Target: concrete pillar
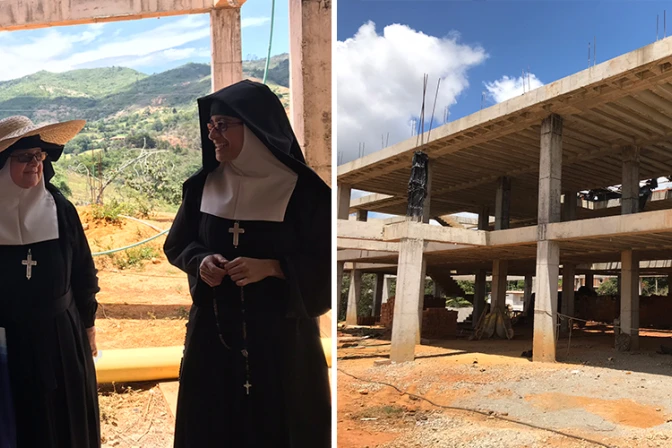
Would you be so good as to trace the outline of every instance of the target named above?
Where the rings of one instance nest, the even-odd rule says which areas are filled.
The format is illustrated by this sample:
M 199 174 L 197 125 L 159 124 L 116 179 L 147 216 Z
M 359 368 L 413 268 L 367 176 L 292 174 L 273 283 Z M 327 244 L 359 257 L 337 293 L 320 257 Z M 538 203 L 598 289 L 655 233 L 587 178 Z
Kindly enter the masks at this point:
M 433 294 L 434 298 L 440 298 L 442 294 L 442 289 L 440 285 L 434 281 L 433 286 Z
M 424 240 L 403 238 L 400 242 L 397 282 L 396 288 L 392 334 L 392 339 L 390 359 L 394 362 L 405 362 L 414 360 L 414 349 L 420 338 L 421 324 L 421 314 L 424 298 L 425 272 L 424 251 Z
M 621 201 L 622 207 L 622 214 L 630 214 L 638 212 L 639 200 L 639 160 L 640 152 L 638 147 L 632 146 L 622 148 L 622 197 Z
M 493 263 L 492 286 L 492 290 L 491 311 L 496 308 L 504 309 L 506 305 L 507 279 L 508 260 L 494 260 Z
M 379 320 L 381 313 L 381 306 L 383 298 L 383 291 L 386 285 L 385 280 L 384 274 L 376 274 L 376 282 L 374 286 L 373 299 L 372 316 Z
M 562 299 L 562 306 L 561 313 L 567 316 L 574 316 L 575 294 L 574 285 L 575 287 L 575 277 L 576 267 L 574 264 L 564 263 L 563 266 Z M 561 319 L 561 331 L 566 332 L 569 328 L 569 323 L 567 319 Z
M 358 321 L 358 306 L 361 297 L 362 275 L 361 271 L 353 268 L 351 272 L 351 279 L 348 298 L 346 317 L 346 325 L 357 325 Z
M 475 329 L 477 325 L 482 313 L 484 312 L 486 303 L 486 271 L 483 269 L 481 269 L 476 272 L 475 281 L 475 286 L 473 306 L 472 321 L 472 325 Z
M 368 211 L 366 210 L 357 210 L 357 221 L 361 221 L 366 222 L 368 219 Z
M 540 137 L 540 158 L 538 204 L 538 237 L 536 271 L 537 289 L 535 299 L 533 349 L 533 361 L 554 362 L 556 358 L 556 319 L 559 266 L 559 243 L 546 240 L 546 224 L 557 222 L 561 219 L 561 184 L 562 162 L 562 132 L 563 122 L 560 116 L 553 114 L 542 121 Z
M 304 153 L 308 165 L 313 168 L 327 184 L 331 185 L 331 110 L 332 104 L 331 89 L 331 59 L 332 35 L 331 31 L 332 15 L 331 2 L 322 0 L 289 0 L 290 56 L 290 105 L 293 129 Z
M 524 308 L 523 312 L 525 316 L 531 314 L 529 308 L 531 298 L 533 282 L 533 275 L 526 275 L 524 281 Z
M 389 298 L 390 284 L 390 276 L 385 275 L 383 279 L 382 298 L 381 302 L 383 303 L 387 303 Z
M 572 221 L 576 220 L 577 196 L 575 192 L 566 191 L 564 194 L 564 201 L 562 205 L 561 218 L 563 222 Z
M 489 228 L 489 217 L 490 219 L 489 211 L 489 207 L 485 206 L 481 206 L 478 219 L 478 230 L 488 230 Z
M 635 253 L 631 250 L 621 252 L 621 274 L 622 278 L 621 282 L 622 288 L 620 311 L 621 336 L 629 337 L 630 341 L 630 349 L 635 351 L 639 349 L 639 297 L 638 291 L 639 275 L 639 261 Z
M 589 273 L 585 274 L 585 285 L 591 289 L 591 290 L 594 289 L 594 274 L 592 273 Z
M 496 195 L 495 230 L 509 229 L 510 221 L 511 186 L 511 179 L 508 177 L 503 177 L 499 179 Z
M 337 219 L 348 220 L 349 212 L 351 193 L 351 187 L 348 185 L 339 184 L 337 190 Z M 337 274 L 338 296 L 340 302 L 340 293 L 343 283 L 343 278 L 344 262 L 337 262 Z
M 242 49 L 240 8 L 227 8 L 225 9 L 214 9 L 210 11 L 211 49 L 211 82 L 213 91 L 217 91 L 243 79 L 242 66 Z

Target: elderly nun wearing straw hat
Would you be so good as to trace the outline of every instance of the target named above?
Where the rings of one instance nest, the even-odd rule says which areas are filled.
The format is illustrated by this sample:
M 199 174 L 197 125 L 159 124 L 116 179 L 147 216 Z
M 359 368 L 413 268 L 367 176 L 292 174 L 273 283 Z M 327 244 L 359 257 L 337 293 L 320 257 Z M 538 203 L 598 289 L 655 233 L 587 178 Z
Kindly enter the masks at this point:
M 27 117 L 16 116 L 0 120 L 0 284 L 2 288 L 0 295 L 0 446 L 10 448 L 91 448 L 100 446 L 100 429 L 96 378 L 93 359 L 96 354 L 94 321 L 97 308 L 96 294 L 99 290 L 97 276 L 90 249 L 75 207 L 49 182 L 54 174 L 52 163 L 61 156 L 65 144 L 81 131 L 86 122 L 78 120 L 36 127 Z

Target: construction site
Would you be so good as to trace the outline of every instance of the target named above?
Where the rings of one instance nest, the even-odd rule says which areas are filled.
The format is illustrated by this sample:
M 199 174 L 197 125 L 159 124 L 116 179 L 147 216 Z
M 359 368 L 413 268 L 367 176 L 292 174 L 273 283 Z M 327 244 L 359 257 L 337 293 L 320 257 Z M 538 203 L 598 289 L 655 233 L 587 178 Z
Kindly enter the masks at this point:
M 388 440 L 375 436 L 371 446 L 409 446 L 427 436 L 442 446 L 665 446 L 672 430 L 660 401 L 669 395 L 672 298 L 665 294 L 641 295 L 641 277 L 665 280 L 672 271 L 672 196 L 666 186 L 672 171 L 672 39 L 666 38 L 477 112 L 338 167 L 338 274 L 341 282 L 349 279 L 346 319 L 339 327 L 339 434 L 344 446 L 359 446 L 353 440 L 388 433 Z M 427 427 L 410 439 L 398 434 L 403 424 L 431 425 L 432 416 L 408 424 L 408 414 L 436 413 L 441 403 L 483 410 L 467 418 L 437 417 L 445 427 L 482 426 L 459 437 Z M 475 444 L 474 440 L 493 430 L 486 419 L 509 414 L 519 421 L 545 421 L 546 427 L 583 435 L 577 438 L 531 432 L 529 443 L 507 441 L 521 426 L 501 427 L 495 445 Z M 384 414 L 361 416 L 357 406 L 371 407 L 382 398 L 384 404 L 402 408 L 399 425 L 383 426 Z M 375 274 L 371 312 L 362 316 L 362 275 Z M 446 307 L 446 299 L 457 295 L 471 302 L 473 312 L 467 316 Z M 507 280 L 524 279 L 524 289 L 515 308 L 507 297 Z M 614 294 L 597 295 L 596 288 L 609 276 L 619 283 Z M 474 293 L 468 294 L 456 283 L 458 279 L 474 281 Z M 394 216 L 386 219 L 368 219 L 371 212 Z M 644 434 L 655 434 L 661 429 L 660 439 L 644 441 Z M 368 193 L 352 199 L 353 189 Z M 635 370 L 641 378 L 625 377 Z
M 669 190 L 657 190 L 659 180 L 672 174 L 672 115 L 672 39 L 666 39 L 616 58 L 432 130 L 419 146 L 416 137 L 343 165 L 338 168 L 339 211 L 338 232 L 338 266 L 357 278 L 362 272 L 397 275 L 392 336 L 392 361 L 411 361 L 423 331 L 422 318 L 425 275 L 449 296 L 456 286 L 451 276 L 472 276 L 475 280 L 472 323 L 475 328 L 487 321 L 498 321 L 494 333 L 510 339 L 510 319 L 501 317 L 504 313 L 507 275 L 525 277 L 527 306 L 524 311 L 533 321 L 534 361 L 555 361 L 558 336 L 578 322 L 570 318 L 601 316 L 597 320 L 615 327 L 619 334 L 617 345 L 623 350 L 639 350 L 640 328 L 665 324 L 669 300 L 640 300 L 640 275 L 669 275 L 672 241 L 672 203 Z M 619 294 L 607 305 L 587 294 L 579 298 L 574 288 L 564 288 L 559 296 L 559 284 L 574 285 L 578 276 L 591 292 L 596 273 L 619 276 Z M 409 179 L 421 186 L 420 212 L 411 216 Z M 465 228 L 454 215 L 467 212 L 480 216 L 474 229 Z M 366 221 L 368 211 L 396 215 L 399 219 Z M 486 275 L 492 277 L 492 300 L 485 314 Z M 358 294 L 356 278 L 352 283 L 349 324 Z M 350 201 L 353 188 L 371 193 Z M 485 336 L 493 336 L 492 325 L 485 325 Z M 429 224 L 431 218 L 441 225 Z

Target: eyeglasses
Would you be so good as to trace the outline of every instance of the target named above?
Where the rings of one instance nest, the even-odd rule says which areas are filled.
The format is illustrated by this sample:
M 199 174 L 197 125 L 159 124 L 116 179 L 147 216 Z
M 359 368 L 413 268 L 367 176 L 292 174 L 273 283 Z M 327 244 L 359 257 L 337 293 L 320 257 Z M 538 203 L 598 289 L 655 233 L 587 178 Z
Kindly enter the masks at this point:
M 244 124 L 241 122 L 217 121 L 210 120 L 207 125 L 209 131 L 216 130 L 220 133 L 224 133 L 229 127 L 234 126 L 240 125 Z
M 16 160 L 20 163 L 28 164 L 34 160 L 38 162 L 42 162 L 46 159 L 48 155 L 46 152 L 43 151 L 38 153 L 28 153 L 12 155 L 10 156 Z

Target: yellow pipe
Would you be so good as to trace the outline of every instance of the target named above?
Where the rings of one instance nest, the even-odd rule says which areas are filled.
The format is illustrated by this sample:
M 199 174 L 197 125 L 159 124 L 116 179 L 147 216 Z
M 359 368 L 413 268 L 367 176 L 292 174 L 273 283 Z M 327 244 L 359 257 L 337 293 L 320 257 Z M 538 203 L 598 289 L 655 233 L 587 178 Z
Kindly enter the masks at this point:
M 96 362 L 97 379 L 99 383 L 152 381 L 173 380 L 177 379 L 179 375 L 179 368 L 183 353 L 183 346 L 128 349 L 108 350 L 102 351 Z M 331 345 L 331 338 L 322 338 L 321 340 L 328 366 L 332 366 Z

